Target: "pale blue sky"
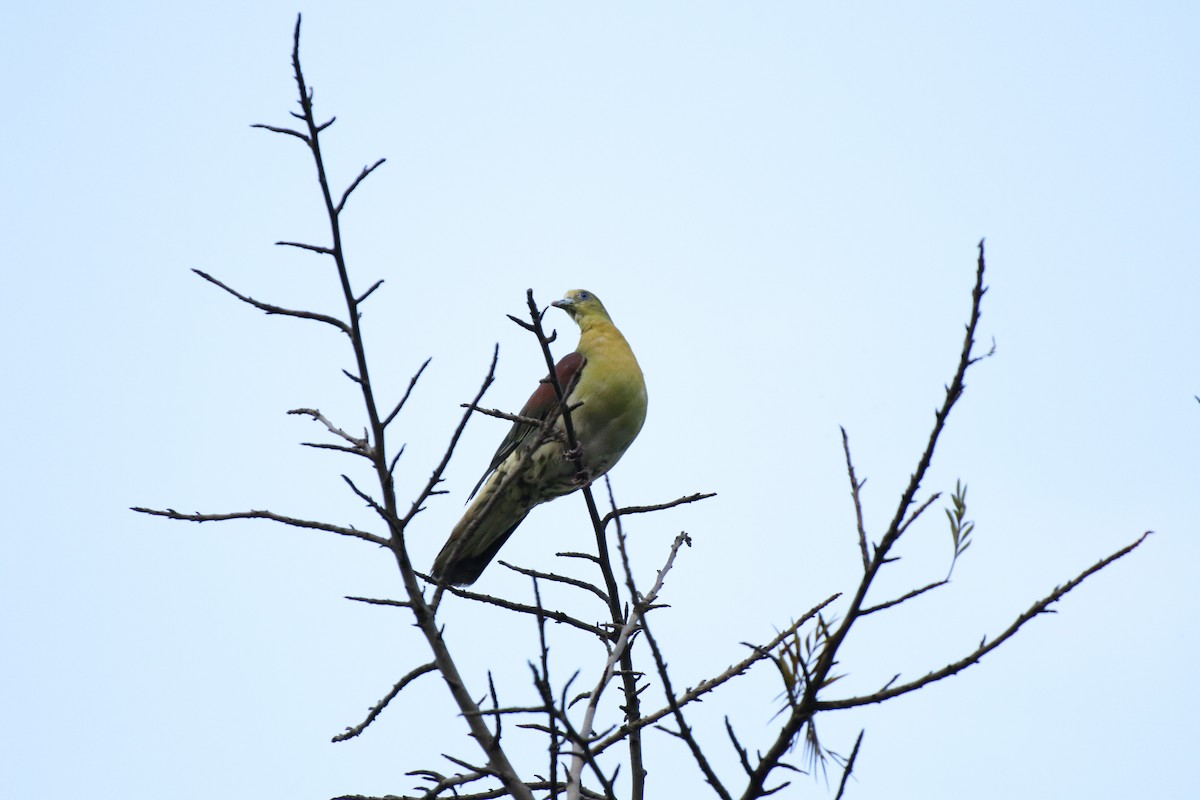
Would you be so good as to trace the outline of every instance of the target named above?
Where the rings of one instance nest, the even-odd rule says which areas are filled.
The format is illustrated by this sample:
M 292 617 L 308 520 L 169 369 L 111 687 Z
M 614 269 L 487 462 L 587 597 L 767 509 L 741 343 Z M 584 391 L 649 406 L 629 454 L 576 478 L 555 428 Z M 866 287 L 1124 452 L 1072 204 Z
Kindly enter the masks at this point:
M 338 185 L 381 156 L 389 161 L 352 199 L 344 230 L 357 285 L 385 279 L 365 318 L 378 388 L 397 397 L 426 356 L 434 359 L 392 439 L 409 445 L 397 475 L 406 498 L 424 482 L 499 341 L 502 364 L 489 403 L 515 409 L 537 380 L 540 355 L 504 315 L 521 312 L 528 286 L 546 303 L 573 287 L 595 290 L 631 341 L 648 376 L 651 412 L 643 434 L 611 477 L 622 503 L 658 502 L 701 489 L 720 493 L 705 505 L 630 522 L 638 564 L 651 576 L 680 527 L 694 538 L 671 577 L 656 631 L 683 686 L 719 671 L 819 599 L 856 581 L 857 550 L 837 425 L 849 428 L 872 532 L 880 533 L 915 462 L 961 343 L 978 239 L 988 237 L 989 287 L 979 334 L 998 354 L 973 370 L 925 489 L 967 481 L 977 540 L 941 593 L 858 628 L 844 650 L 842 691 L 870 691 L 899 671 L 912 678 L 962 655 L 1058 584 L 1150 528 L 1158 532 L 1143 549 L 1090 581 L 981 665 L 912 697 L 820 720 L 824 743 L 843 751 L 867 728 L 851 798 L 1180 797 L 1192 786 L 1197 689 L 1200 436 L 1196 224 L 1200 208 L 1199 13 L 1193 3 L 457 3 L 217 3 L 29 3 L 6 10 L 0 29 L 0 69 L 8 85 L 1 170 L 7 442 L 0 502 L 7 511 L 0 569 L 0 796 L 15 797 L 307 798 L 408 792 L 412 768 L 451 768 L 438 753 L 474 756 L 441 684 L 428 677 L 355 742 L 329 743 L 426 654 L 403 614 L 351 604 L 342 595 L 398 596 L 394 564 L 371 546 L 260 524 L 188 526 L 132 515 L 132 504 L 214 511 L 260 508 L 370 527 L 372 520 L 337 475 L 359 467 L 295 444 L 321 432 L 285 410 L 316 405 L 348 429 L 360 426 L 344 340 L 327 329 L 257 314 L 192 276 L 198 267 L 261 299 L 334 312 L 337 288 L 327 262 L 271 246 L 276 239 L 325 240 L 308 154 L 296 143 L 247 126 L 286 123 L 296 95 L 288 61 L 295 12 L 306 14 L 302 57 L 321 115 L 339 117 L 323 142 Z M 527 700 L 533 625 L 458 604 L 446 610 L 447 633 L 479 695 L 488 663 L 511 701 Z M 780 687 L 765 669 L 697 711 L 694 723 L 731 785 L 739 773 L 719 721 L 730 712 L 750 748 L 766 746 Z M 412 532 L 413 557 L 430 562 L 504 429 L 482 418 L 470 425 L 446 487 Z M 506 560 L 550 569 L 554 551 L 587 545 L 581 499 L 539 508 L 504 551 Z M 940 510 L 911 534 L 877 599 L 943 575 L 950 549 Z M 650 738 L 654 797 L 706 796 L 680 743 Z M 528 584 L 493 566 L 479 588 L 524 600 Z M 594 672 L 596 651 L 554 642 L 560 678 L 575 657 Z M 826 797 L 824 784 L 800 779 L 784 796 Z M 558 314 L 564 349 L 576 334 Z

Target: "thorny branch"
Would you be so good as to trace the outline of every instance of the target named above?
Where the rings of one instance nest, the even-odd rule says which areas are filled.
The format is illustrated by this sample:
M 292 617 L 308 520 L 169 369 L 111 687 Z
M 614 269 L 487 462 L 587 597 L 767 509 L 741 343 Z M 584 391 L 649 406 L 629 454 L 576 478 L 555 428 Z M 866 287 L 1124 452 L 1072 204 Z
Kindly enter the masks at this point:
M 661 683 L 678 730 L 672 733 L 685 741 L 698 767 L 709 784 L 722 800 L 732 800 L 731 795 L 720 780 L 693 734 L 691 728 L 687 723 L 682 709 L 676 699 L 666 661 L 656 639 L 652 635 L 647 618 L 647 613 L 652 607 L 661 590 L 666 574 L 671 568 L 680 547 L 685 543 L 691 546 L 691 541 L 687 534 L 681 532 L 674 541 L 667 562 L 659 572 L 656 582 L 647 594 L 642 595 L 637 588 L 626 545 L 626 538 L 618 515 L 617 520 L 617 539 L 628 590 L 634 605 L 631 622 L 638 624 L 650 648 Z M 610 483 L 606 480 L 611 505 L 616 508 Z
M 345 733 L 333 737 L 332 742 L 340 742 L 356 737 L 364 731 L 391 701 L 410 683 L 422 675 L 435 670 L 438 666 L 433 661 L 412 670 L 401 679 L 370 711 L 362 723 L 347 729 Z
M 147 513 L 195 522 L 241 518 L 264 518 L 299 527 L 309 527 L 364 539 L 392 549 L 408 596 L 407 605 L 432 652 L 432 659 L 487 760 L 486 773 L 500 781 L 507 796 L 532 800 L 532 789 L 521 780 L 496 738 L 488 729 L 472 696 L 467 690 L 434 618 L 434 609 L 425 601 L 405 545 L 406 527 L 430 496 L 437 494 L 441 476 L 470 414 L 468 410 L 453 437 L 448 451 L 405 516 L 400 516 L 391 471 L 395 461 L 388 462 L 385 429 L 403 405 L 403 399 L 387 417 L 380 415 L 369 371 L 359 305 L 377 289 L 379 282 L 361 294 L 354 293 L 343 250 L 340 217 L 352 192 L 383 162 L 382 158 L 362 171 L 334 203 L 321 149 L 320 135 L 334 120 L 318 123 L 314 114 L 313 93 L 304 78 L 299 57 L 300 19 L 298 15 L 293 37 L 292 62 L 301 111 L 292 113 L 302 124 L 304 131 L 268 125 L 255 126 L 301 140 L 311 153 L 329 225 L 330 241 L 329 246 L 287 242 L 278 243 L 332 257 L 347 313 L 346 321 L 313 312 L 291 310 L 253 300 L 203 272 L 198 274 L 243 301 L 268 313 L 306 318 L 332 325 L 348 335 L 353 349 L 354 371 L 343 370 L 359 387 L 368 419 L 367 434 L 361 441 L 354 437 L 342 436 L 352 442 L 348 450 L 368 457 L 380 486 L 380 499 L 376 501 L 354 487 L 356 493 L 368 500 L 388 525 L 390 535 L 387 539 L 351 528 L 284 517 L 263 511 L 229 514 L 180 514 L 172 510 L 135 509 Z M 471 406 L 477 404 L 493 379 L 496 358 L 494 354 L 492 366 Z M 410 382 L 410 391 L 425 368 L 424 364 Z M 327 427 L 338 436 L 338 429 L 331 422 Z
M 755 766 L 742 796 L 743 800 L 763 797 L 772 791 L 765 786 L 768 776 L 783 764 L 782 759 L 806 725 L 812 734 L 812 718 L 818 711 L 879 701 L 865 697 L 831 703 L 818 700 L 818 693 L 832 682 L 831 674 L 839 649 L 856 621 L 863 615 L 916 596 L 939 585 L 931 584 L 893 602 L 870 608 L 865 608 L 865 598 L 879 570 L 892 560 L 888 554 L 913 520 L 928 507 L 932 499 L 916 509 L 906 521 L 916 495 L 932 461 L 933 454 L 950 412 L 963 393 L 966 373 L 970 367 L 993 352 L 980 356 L 974 356 L 975 335 L 981 312 L 981 301 L 987 290 L 983 282 L 985 269 L 984 244 L 981 240 L 971 308 L 961 353 L 953 379 L 947 387 L 944 402 L 936 412 L 934 425 L 923 453 L 900 499 L 893 519 L 865 566 L 864 574 L 840 624 L 823 632 L 824 639 L 814 666 L 805 677 L 803 694 L 789 707 L 789 714 L 774 741 Z M 1049 595 L 1024 614 L 991 647 L 985 644 L 964 659 L 910 684 L 886 688 L 877 694 L 881 700 L 916 689 L 964 669 L 1002 641 L 1010 637 L 1026 622 L 1044 611 L 1048 605 L 1076 587 L 1085 578 L 1131 551 L 1144 540 L 1144 536 L 1131 546 L 1108 557 Z M 847 439 L 843 439 L 857 517 L 861 514 L 858 492 L 862 485 L 855 476 Z M 860 545 L 866 542 L 865 529 L 860 527 Z
M 956 674 L 977 663 L 985 656 L 1016 634 L 1025 624 L 1043 613 L 1053 613 L 1049 607 L 1078 586 L 1089 577 L 1138 548 L 1153 532 L 1148 530 L 1132 543 L 1106 557 L 1065 583 L 1057 587 L 1046 596 L 1036 602 L 997 637 L 990 642 L 983 640 L 978 648 L 959 660 L 909 683 L 885 688 L 874 694 L 831 701 L 818 701 L 813 704 L 814 711 L 843 709 L 883 702 L 889 699 L 914 691 L 934 682 Z
M 450 791 L 461 800 L 507 797 L 533 800 L 533 792 L 547 792 L 550 797 L 615 799 L 616 770 L 606 775 L 597 758 L 617 743 L 627 743 L 631 800 L 643 800 L 646 774 L 641 731 L 670 715 L 678 730 L 667 730 L 685 742 L 706 780 L 722 800 L 733 800 L 686 721 L 684 709 L 764 659 L 800 640 L 800 627 L 817 619 L 809 661 L 799 661 L 802 683 L 789 689 L 786 718 L 768 749 L 751 757 L 726 717 L 727 732 L 747 777 L 743 800 L 768 796 L 783 786 L 766 787 L 772 771 L 793 768 L 782 760 L 807 725 L 807 740 L 823 759 L 812 725 L 816 713 L 883 702 L 955 674 L 978 662 L 1089 577 L 1139 547 L 1150 533 L 1103 559 L 1036 602 L 990 643 L 985 639 L 968 655 L 916 680 L 897 685 L 898 676 L 873 694 L 836 700 L 818 698 L 832 682 L 838 652 L 856 621 L 948 584 L 949 576 L 880 604 L 866 605 L 866 595 L 899 539 L 938 497 L 937 492 L 914 509 L 914 502 L 949 414 L 964 391 L 966 371 L 985 356 L 974 356 L 975 335 L 984 293 L 984 248 L 981 240 L 971 311 L 959 363 L 918 464 L 900 498 L 893 519 L 877 544 L 869 541 L 860 492 L 865 483 L 855 473 L 846 430 L 842 435 L 864 573 L 840 622 L 834 625 L 820 615 L 840 594 L 820 602 L 764 646 L 751 646 L 751 654 L 725 671 L 677 694 L 663 653 L 646 621 L 687 534 L 677 536 L 651 590 L 642 596 L 637 589 L 621 522 L 624 517 L 672 508 L 713 496 L 697 493 L 659 504 L 616 508 L 600 516 L 566 399 L 573 387 L 559 385 L 550 348 L 556 334 L 546 335 L 532 289 L 526 293 L 531 323 L 515 320 L 537 337 L 558 402 L 558 412 L 545 422 L 478 406 L 495 377 L 499 348 L 479 389 L 461 417 L 442 458 L 405 513 L 401 516 L 392 475 L 403 448 L 389 458 L 384 434 L 403 409 L 429 362 L 428 358 L 413 375 L 402 397 L 386 416 L 380 413 L 371 379 L 361 323 L 361 305 L 384 284 L 381 279 L 355 294 L 346 264 L 340 222 L 351 194 L 386 161 L 382 158 L 363 168 L 334 201 L 320 145 L 320 135 L 336 118 L 318 123 L 299 59 L 300 17 L 293 35 L 292 65 L 299 96 L 299 129 L 270 125 L 254 126 L 301 141 L 311 154 L 329 224 L 329 245 L 282 241 L 276 244 L 331 257 L 345 304 L 346 318 L 274 305 L 253 299 L 199 269 L 196 274 L 244 303 L 268 314 L 308 319 L 337 328 L 350 338 L 355 368 L 343 371 L 360 389 L 368 422 L 361 437 L 347 433 L 315 409 L 301 408 L 288 412 L 312 417 L 343 443 L 303 443 L 311 447 L 351 453 L 368 459 L 379 483 L 377 498 L 342 476 L 355 494 L 375 510 L 388 529 L 387 537 L 354 528 L 275 514 L 264 510 L 210 514 L 137 507 L 135 511 L 176 520 L 198 522 L 259 519 L 361 539 L 392 551 L 408 598 L 396 601 L 352 596 L 355 601 L 408 609 L 431 650 L 431 660 L 404 675 L 358 725 L 333 738 L 340 742 L 361 734 L 403 690 L 423 674 L 439 672 L 487 763 L 478 765 L 448 754 L 445 758 L 467 771 L 450 777 L 428 769 L 407 773 L 428 782 L 419 795 L 392 800 L 435 800 Z M 442 477 L 473 412 L 541 427 L 525 457 L 549 438 L 559 435 L 584 480 L 583 493 L 596 540 L 597 553 L 560 553 L 598 565 L 603 585 L 508 565 L 534 578 L 534 605 L 438 585 L 428 601 L 407 550 L 407 528 L 431 497 L 442 494 Z M 541 706 L 502 705 L 488 671 L 490 708 L 484 711 L 468 691 L 435 618 L 445 590 L 456 596 L 537 618 L 541 665 L 530 664 Z M 607 647 L 607 658 L 594 689 L 575 699 L 586 698 L 582 725 L 572 724 L 568 691 L 578 672 L 565 682 L 557 701 L 551 686 L 547 620 L 593 635 Z M 501 720 L 509 714 L 546 714 L 547 725 L 534 723 L 517 726 L 546 733 L 549 742 L 550 772 L 543 780 L 523 781 L 501 746 Z M 538 580 L 591 591 L 606 605 L 608 621 L 594 624 L 543 605 Z M 666 704 L 644 716 L 631 646 L 638 632 L 645 636 Z M 602 692 L 618 676 L 622 684 L 624 724 L 596 733 L 596 716 Z M 606 530 L 614 521 L 628 599 L 625 609 L 612 564 Z M 842 798 L 862 744 L 861 732 L 843 771 L 837 797 Z M 604 789 L 600 794 L 581 785 L 586 766 Z M 558 776 L 560 754 L 573 758 L 561 781 Z M 471 784 L 490 778 L 501 785 L 466 791 Z M 966 533 L 955 539 L 956 557 L 966 549 Z M 503 479 L 515 479 L 521 465 Z M 561 415 L 563 435 L 555 431 Z
M 264 519 L 295 527 L 326 531 L 371 542 L 383 546 L 388 546 L 388 540 L 373 534 L 353 528 L 280 515 L 266 510 L 253 510 L 245 512 L 214 513 L 210 514 L 198 513 L 181 513 L 171 509 L 161 510 L 134 506 L 133 511 L 154 516 L 160 516 L 175 520 L 196 522 L 225 521 L 240 519 Z

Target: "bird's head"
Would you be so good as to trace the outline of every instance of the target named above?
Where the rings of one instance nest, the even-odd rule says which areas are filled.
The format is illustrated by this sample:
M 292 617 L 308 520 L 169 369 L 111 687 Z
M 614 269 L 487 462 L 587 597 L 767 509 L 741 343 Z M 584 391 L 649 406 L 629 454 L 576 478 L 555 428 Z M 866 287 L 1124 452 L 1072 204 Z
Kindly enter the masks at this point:
M 599 321 L 610 321 L 608 314 L 601 302 L 592 292 L 585 290 L 572 290 L 567 292 L 563 299 L 553 302 L 552 305 L 562 309 L 568 313 L 581 329 L 585 327 L 585 323 Z

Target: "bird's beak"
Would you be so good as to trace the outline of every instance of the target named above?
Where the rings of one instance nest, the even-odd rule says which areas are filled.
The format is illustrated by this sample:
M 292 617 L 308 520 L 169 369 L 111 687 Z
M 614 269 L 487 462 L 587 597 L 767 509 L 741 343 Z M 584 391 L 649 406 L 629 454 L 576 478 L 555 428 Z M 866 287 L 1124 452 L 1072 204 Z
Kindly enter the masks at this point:
M 574 306 L 574 301 L 570 298 L 563 298 L 563 299 L 551 302 L 551 305 L 564 310 L 570 313 Z

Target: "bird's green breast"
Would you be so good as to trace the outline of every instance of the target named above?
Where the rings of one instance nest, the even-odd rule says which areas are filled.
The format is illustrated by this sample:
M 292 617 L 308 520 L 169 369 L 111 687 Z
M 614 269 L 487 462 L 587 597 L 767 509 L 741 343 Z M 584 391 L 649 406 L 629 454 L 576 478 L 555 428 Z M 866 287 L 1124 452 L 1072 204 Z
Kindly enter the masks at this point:
M 624 338 L 612 323 L 592 326 L 581 338 L 578 350 L 586 359 L 579 381 L 571 397 L 571 402 L 582 402 L 582 406 L 571 414 L 584 448 L 585 464 L 593 478 L 603 474 L 618 460 L 640 432 L 646 416 L 648 399 L 644 378 L 635 356 Z

